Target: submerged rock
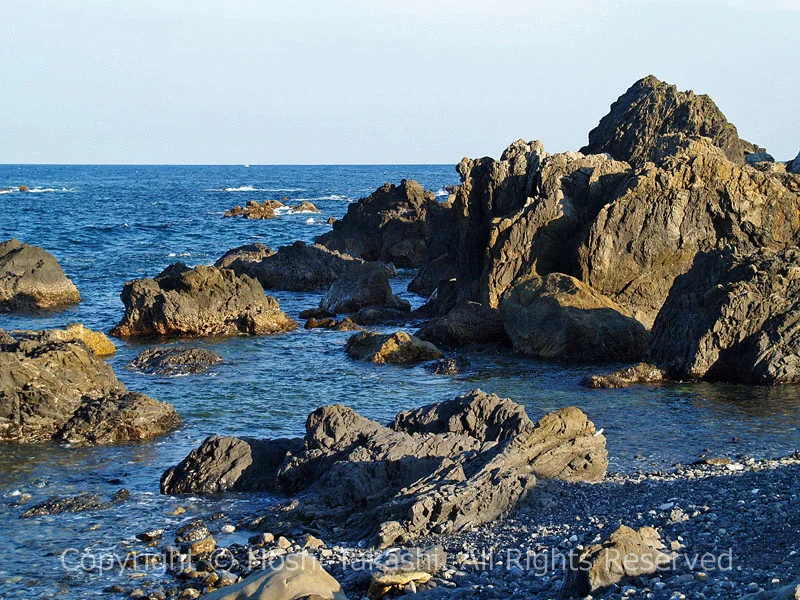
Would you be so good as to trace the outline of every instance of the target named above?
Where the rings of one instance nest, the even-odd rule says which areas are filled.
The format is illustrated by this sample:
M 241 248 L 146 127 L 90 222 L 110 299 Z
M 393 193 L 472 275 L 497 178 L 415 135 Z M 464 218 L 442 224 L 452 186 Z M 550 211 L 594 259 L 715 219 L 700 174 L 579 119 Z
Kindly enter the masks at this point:
M 213 365 L 224 362 L 223 358 L 212 351 L 202 348 L 159 347 L 144 350 L 128 365 L 132 368 L 150 374 L 170 376 L 202 373 L 206 371 Z
M 16 239 L 11 239 L 0 243 L 0 312 L 55 308 L 80 302 L 81 298 L 77 288 L 67 277 L 55 257 L 40 247 L 25 244 Z
M 659 137 L 667 134 L 678 133 L 692 137 L 706 137 L 721 150 L 728 159 L 738 165 L 744 164 L 746 155 L 757 151 L 758 147 L 739 138 L 736 127 L 728 121 L 710 97 L 706 95 L 697 95 L 690 91 L 680 92 L 677 87 L 661 81 L 651 75 L 636 82 L 611 106 L 611 110 L 589 134 L 589 144 L 580 151 L 593 154 L 608 153 L 615 158 L 638 165 L 653 160 Z
M 50 331 L 38 332 L 16 332 L 9 343 L 7 338 L 0 348 L 0 441 L 28 443 L 54 440 L 78 444 L 99 444 L 149 439 L 172 429 L 179 424 L 179 418 L 172 405 L 154 400 L 141 394 L 130 393 L 115 376 L 112 369 L 82 342 L 61 340 Z
M 586 378 L 581 382 L 583 386 L 593 389 L 616 388 L 626 387 L 637 384 L 646 384 L 663 382 L 666 378 L 666 376 L 662 369 L 654 365 L 645 363 L 639 363 L 639 364 L 604 375 L 593 375 Z
M 277 300 L 266 295 L 257 281 L 247 276 L 238 276 L 231 270 L 201 265 L 192 269 L 180 262 L 169 267 L 153 279 L 134 280 L 125 284 L 121 297 L 126 309 L 124 319 L 111 331 L 112 335 L 123 337 L 155 335 L 194 336 L 217 336 L 243 333 L 257 335 L 271 334 L 289 331 L 297 327 L 297 323 L 280 310 Z
M 515 349 L 527 354 L 543 358 L 578 360 L 589 362 L 631 361 L 640 359 L 647 348 L 648 334 L 644 327 L 610 299 L 600 294 L 575 278 L 560 274 L 551 274 L 542 278 L 534 277 L 515 286 L 504 297 L 501 308 L 506 330 Z
M 765 384 L 800 383 L 800 330 L 797 325 L 800 320 L 800 251 L 794 248 L 778 252 L 761 250 L 749 255 L 738 255 L 730 250 L 699 255 L 689 272 L 677 279 L 654 325 L 649 358 L 675 378 L 715 380 Z
M 462 372 L 467 367 L 470 365 L 470 361 L 466 358 L 461 356 L 455 356 L 453 357 L 439 359 L 426 366 L 426 369 L 433 374 L 440 375 L 454 375 Z
M 333 250 L 359 257 L 364 260 L 391 263 L 400 268 L 415 268 L 421 265 L 426 255 L 430 230 L 429 223 L 429 213 L 436 210 L 438 203 L 433 193 L 425 190 L 417 181 L 403 180 L 398 186 L 388 183 L 379 188 L 370 196 L 350 205 L 346 214 L 342 219 L 333 223 L 333 230 L 317 238 L 316 242 Z
M 508 338 L 504 328 L 502 316 L 499 311 L 474 302 L 470 302 L 458 306 L 443 316 L 433 319 L 424 325 L 415 335 L 421 339 L 439 345 L 454 348 L 480 344 L 508 344 Z
M 365 331 L 356 334 L 348 339 L 345 349 L 348 355 L 354 358 L 378 364 L 392 363 L 397 364 L 405 364 L 423 362 L 436 359 L 443 358 L 444 354 L 434 345 L 401 331 L 391 334 L 382 334 Z
M 672 557 L 665 552 L 666 548 L 657 531 L 651 527 L 642 527 L 637 531 L 622 524 L 606 541 L 576 552 L 570 558 L 568 571 L 562 587 L 562 596 L 567 598 L 574 597 L 583 597 L 604 592 L 613 585 L 629 579 L 650 575 L 669 567 Z
M 381 324 L 394 325 L 400 325 L 404 324 L 411 319 L 411 315 L 408 310 L 405 310 L 405 303 L 402 308 L 372 306 L 363 308 L 353 314 L 349 317 L 352 322 L 362 326 L 368 326 Z
M 394 295 L 393 291 L 385 270 L 382 266 L 376 263 L 362 263 L 351 267 L 334 282 L 320 303 L 320 308 L 335 313 L 352 313 L 367 307 L 386 307 L 410 311 L 410 303 Z
M 295 553 L 269 562 L 268 568 L 254 572 L 240 582 L 215 591 L 204 597 L 209 600 L 347 600 L 339 584 L 322 566 L 313 556 L 305 553 Z
M 75 496 L 60 497 L 54 496 L 43 502 L 36 504 L 20 515 L 21 519 L 66 513 L 72 513 L 107 509 L 129 498 L 131 493 L 125 489 L 121 489 L 107 502 L 103 501 L 99 494 L 86 493 Z
M 214 266 L 221 268 L 229 268 L 235 261 L 240 260 L 244 262 L 257 262 L 276 253 L 275 251 L 261 243 L 254 243 L 235 248 L 228 251 L 214 263 Z
M 348 541 L 364 540 L 379 547 L 401 544 L 432 533 L 451 533 L 494 520 L 511 508 L 533 488 L 538 477 L 593 481 L 602 478 L 608 465 L 604 438 L 581 411 L 571 407 L 548 415 L 533 425 L 521 406 L 478 390 L 460 398 L 399 414 L 389 428 L 365 418 L 341 404 L 316 409 L 307 420 L 302 450 L 287 451 L 284 446 L 266 454 L 262 478 L 250 479 L 229 489 L 265 489 L 293 496 L 250 524 L 255 528 L 274 532 L 300 529 L 313 523 L 313 529 L 325 538 L 336 528 L 338 537 Z M 229 469 L 205 468 L 207 450 L 197 450 L 177 468 L 185 472 L 183 493 L 216 488 L 221 478 L 230 483 Z M 189 473 L 202 472 L 212 474 L 205 478 L 193 478 Z M 171 491 L 173 487 L 162 484 L 162 490 Z M 209 439 L 203 447 L 214 447 Z M 164 474 L 172 482 L 175 476 Z M 282 461 L 276 472 L 273 466 Z

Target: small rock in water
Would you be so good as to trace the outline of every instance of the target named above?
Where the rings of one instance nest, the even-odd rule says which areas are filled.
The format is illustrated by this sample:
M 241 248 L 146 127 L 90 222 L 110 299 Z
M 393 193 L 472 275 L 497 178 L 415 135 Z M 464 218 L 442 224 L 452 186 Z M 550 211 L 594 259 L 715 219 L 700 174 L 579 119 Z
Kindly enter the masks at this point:
M 223 533 L 227 534 L 231 534 L 235 532 L 236 531 L 236 527 L 232 525 L 228 524 L 226 524 L 221 527 L 220 531 Z

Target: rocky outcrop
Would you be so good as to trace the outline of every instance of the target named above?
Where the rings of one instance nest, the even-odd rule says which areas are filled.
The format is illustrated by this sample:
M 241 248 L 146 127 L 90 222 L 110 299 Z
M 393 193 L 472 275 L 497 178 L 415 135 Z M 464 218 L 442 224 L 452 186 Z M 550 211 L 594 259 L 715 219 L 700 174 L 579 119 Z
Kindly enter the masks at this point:
M 350 205 L 345 216 L 334 223 L 332 231 L 318 237 L 316 242 L 333 250 L 361 258 L 366 261 L 392 263 L 399 268 L 415 268 L 421 265 L 426 255 L 430 233 L 429 213 L 436 210 L 438 202 L 432 192 L 425 190 L 417 181 L 403 180 L 398 186 L 388 183 L 377 189 L 373 194 Z
M 401 331 L 391 334 L 382 334 L 365 331 L 356 334 L 348 339 L 345 349 L 346 353 L 353 358 L 379 364 L 406 364 L 423 362 L 443 358 L 444 354 L 432 344 Z
M 257 570 L 240 582 L 220 589 L 204 596 L 205 600 L 348 600 L 339 584 L 322 566 L 314 557 L 306 553 L 297 553 L 288 555 L 269 561 L 267 569 Z
M 40 247 L 25 244 L 16 239 L 11 239 L 0 244 L 0 312 L 55 308 L 80 302 L 81 298 L 77 288 L 67 277 L 55 257 Z
M 276 210 L 285 206 L 282 202 L 275 200 L 267 200 L 262 203 L 260 203 L 255 200 L 249 200 L 245 207 L 235 206 L 224 213 L 223 217 L 242 217 L 246 219 L 273 219 L 276 215 Z
M 600 211 L 634 175 L 629 163 L 616 161 L 605 155 L 585 156 L 579 153 L 569 152 L 544 157 L 535 178 L 538 183 L 521 209 L 503 218 L 494 220 L 490 226 L 485 263 L 480 279 L 479 300 L 492 307 L 498 307 L 504 293 L 517 282 L 536 274 L 543 276 L 552 273 L 564 273 L 579 276 L 578 249 L 592 222 Z
M 80 341 L 66 341 L 51 332 L 39 332 L 15 332 L 13 336 L 4 336 L 0 351 L 0 441 L 27 443 L 55 440 L 77 444 L 96 444 L 148 439 L 173 429 L 180 421 L 172 405 L 156 401 L 142 394 L 130 393 L 115 376 L 110 366 Z
M 779 252 L 761 250 L 749 255 L 739 255 L 731 251 L 714 252 L 698 255 L 692 268 L 684 275 L 677 279 L 654 325 L 649 358 L 675 378 L 716 380 L 766 384 L 800 383 L 800 260 L 800 250 L 792 248 Z
M 317 409 L 307 419 L 303 451 L 286 454 L 282 449 L 277 453 L 284 462 L 266 488 L 291 496 L 266 514 L 252 520 L 251 526 L 272 532 L 301 529 L 310 525 L 325 539 L 335 529 L 344 541 L 364 540 L 379 547 L 401 544 L 432 533 L 452 533 L 494 520 L 507 511 L 535 487 L 536 477 L 594 481 L 603 477 L 608 464 L 604 437 L 578 408 L 567 408 L 547 415 L 534 425 L 520 405 L 477 390 L 457 399 L 399 414 L 388 428 L 338 404 Z M 202 485 L 213 490 L 214 484 L 206 479 Z M 182 491 L 196 493 L 191 484 Z
M 780 249 L 797 244 L 800 237 L 800 197 L 785 187 L 779 179 L 751 168 L 737 166 L 707 140 L 691 140 L 678 134 L 661 139 L 656 149 L 656 163 L 643 168 L 628 188 L 600 211 L 579 250 L 580 279 L 628 310 L 645 325 L 651 326 L 676 277 L 689 269 L 697 253 L 731 245 L 744 253 L 762 248 Z
M 690 91 L 680 93 L 676 86 L 665 83 L 651 75 L 636 82 L 611 106 L 611 110 L 589 134 L 589 144 L 580 151 L 587 154 L 607 153 L 619 160 L 629 162 L 637 166 L 653 160 L 660 136 L 677 133 L 696 138 L 701 137 L 709 138 L 714 145 L 719 148 L 729 160 L 738 165 L 744 164 L 746 155 L 759 150 L 756 146 L 739 138 L 736 127 L 728 121 L 711 98 L 706 95 L 697 95 Z
M 641 527 L 638 531 L 621 524 L 602 544 L 596 544 L 575 552 L 570 558 L 568 571 L 562 587 L 562 596 L 567 598 L 574 597 L 583 597 L 604 592 L 610 587 L 623 581 L 654 574 L 660 570 L 669 568 L 672 558 L 667 552 L 658 532 L 651 527 Z
M 162 494 L 202 493 L 213 494 L 230 491 L 269 491 L 273 489 L 278 470 L 290 454 L 295 454 L 303 449 L 302 439 L 288 439 L 262 440 L 217 436 L 211 436 L 177 465 L 167 470 L 161 477 L 160 486 Z
M 201 265 L 192 269 L 179 262 L 169 267 L 153 279 L 134 280 L 125 284 L 121 296 L 126 309 L 122 320 L 110 333 L 119 337 L 157 335 L 186 336 L 216 336 L 242 334 L 264 335 L 289 331 L 297 327 L 297 323 L 280 310 L 277 300 L 266 295 L 257 281 L 246 275 L 238 276 L 231 270 Z
M 80 323 L 71 323 L 64 330 L 59 329 L 49 330 L 49 333 L 58 339 L 67 341 L 80 340 L 98 356 L 103 357 L 110 356 L 116 353 L 116 347 L 110 339 L 103 333 L 90 330 Z
M 505 327 L 514 348 L 526 354 L 543 358 L 577 360 L 588 362 L 632 361 L 641 358 L 647 348 L 648 334 L 643 326 L 612 301 L 573 277 L 560 274 L 551 274 L 542 278 L 534 277 L 516 285 L 504 297 L 501 306 Z
M 230 264 L 230 269 L 241 275 L 248 275 L 257 279 L 266 290 L 273 289 L 293 291 L 310 291 L 328 288 L 337 279 L 355 265 L 364 262 L 348 255 L 330 250 L 318 244 L 308 245 L 304 242 L 299 241 L 287 246 L 280 247 L 278 252 L 257 261 L 237 260 Z
M 469 302 L 458 306 L 442 317 L 434 318 L 423 326 L 415 335 L 421 339 L 439 345 L 454 348 L 483 344 L 508 344 L 508 337 L 505 331 L 502 316 L 499 311 L 474 302 Z
M 254 243 L 235 248 L 228 251 L 214 263 L 214 266 L 221 268 L 230 268 L 233 263 L 238 260 L 245 262 L 258 262 L 264 258 L 275 254 L 275 251 L 261 243 Z
M 292 206 L 292 212 L 320 213 L 320 211 L 312 202 L 308 201 L 304 201 L 296 205 Z
M 320 303 L 320 308 L 335 313 L 352 313 L 367 307 L 386 307 L 410 311 L 410 302 L 399 298 L 394 294 L 385 270 L 382 266 L 376 263 L 361 263 L 352 266 L 334 282 Z
M 145 349 L 128 365 L 132 368 L 150 374 L 168 376 L 194 374 L 205 372 L 213 365 L 224 362 L 223 358 L 210 350 L 202 348 L 160 347 Z
M 640 363 L 605 375 L 593 375 L 586 378 L 581 382 L 583 386 L 593 389 L 597 389 L 620 388 L 638 384 L 650 384 L 663 382 L 666 378 L 665 374 L 662 369 L 655 365 L 644 363 Z
M 791 163 L 787 165 L 787 171 L 794 174 L 800 174 L 800 152 L 797 156 Z

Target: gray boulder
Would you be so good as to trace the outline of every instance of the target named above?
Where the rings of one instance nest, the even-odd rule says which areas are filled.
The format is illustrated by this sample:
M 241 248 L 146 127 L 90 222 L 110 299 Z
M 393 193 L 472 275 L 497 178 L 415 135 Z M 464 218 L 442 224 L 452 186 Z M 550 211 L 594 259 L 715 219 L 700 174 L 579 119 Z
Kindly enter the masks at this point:
M 611 106 L 611 110 L 589 134 L 589 144 L 580 151 L 586 154 L 607 153 L 617 159 L 638 166 L 652 160 L 659 138 L 664 135 L 678 133 L 694 138 L 707 137 L 733 163 L 743 165 L 747 154 L 755 152 L 759 149 L 752 144 L 740 139 L 735 126 L 728 121 L 711 98 L 706 95 L 697 95 L 690 91 L 680 92 L 677 87 L 661 81 L 651 75 L 636 82 Z
M 67 277 L 56 259 L 42 248 L 22 243 L 16 238 L 0 243 L 0 312 L 55 308 L 80 302 L 81 298 L 77 288 Z
M 541 278 L 535 277 L 517 284 L 504 297 L 501 308 L 506 331 L 515 349 L 527 354 L 543 358 L 577 360 L 589 362 L 633 361 L 641 358 L 648 346 L 648 334 L 644 327 L 610 299 L 600 294 L 582 282 L 570 276 L 554 273 Z
M 764 384 L 800 383 L 800 251 L 792 248 L 779 252 L 761 250 L 748 255 L 741 255 L 729 250 L 698 255 L 692 268 L 684 275 L 677 279 L 653 327 L 649 359 L 675 378 L 716 380 Z
M 243 334 L 261 335 L 285 332 L 297 328 L 297 323 L 280 310 L 277 300 L 265 294 L 259 282 L 246 275 L 238 276 L 232 270 L 200 265 L 192 269 L 180 262 L 169 267 L 153 279 L 143 279 L 127 282 L 120 296 L 126 308 L 124 318 L 110 333 L 118 337 L 160 335 L 198 337 Z
M 642 527 L 637 530 L 622 525 L 600 544 L 592 545 L 571 555 L 567 574 L 562 587 L 562 596 L 566 598 L 600 594 L 606 591 L 613 585 L 639 577 L 647 576 L 669 568 L 672 559 L 656 530 L 651 527 Z
M 382 266 L 376 263 L 361 263 L 352 266 L 335 281 L 320 302 L 320 308 L 335 313 L 352 313 L 367 307 L 385 307 L 410 311 L 410 302 L 399 298 L 394 294 L 385 270 Z
M 369 196 L 351 205 L 343 218 L 334 222 L 332 231 L 317 237 L 316 242 L 332 250 L 348 254 L 369 261 L 392 263 L 399 268 L 416 268 L 421 265 L 427 252 L 430 233 L 429 214 L 437 209 L 438 202 L 433 193 L 425 190 L 417 181 L 403 179 L 398 187 L 388 182 Z
M 410 364 L 443 358 L 444 354 L 434 345 L 402 331 L 391 334 L 382 334 L 366 331 L 362 331 L 349 338 L 345 347 L 346 353 L 353 358 L 379 364 Z
M 150 374 L 169 376 L 201 373 L 207 370 L 213 365 L 224 362 L 223 358 L 212 351 L 202 348 L 159 347 L 144 350 L 128 365 L 132 368 Z
M 56 440 L 76 444 L 102 444 L 136 440 L 146 440 L 169 431 L 179 424 L 179 417 L 172 406 L 140 394 L 130 393 L 115 376 L 110 366 L 80 341 L 61 340 L 58 336 L 46 331 L 18 333 L 11 336 L 6 335 L 0 349 L 0 441 L 28 443 Z

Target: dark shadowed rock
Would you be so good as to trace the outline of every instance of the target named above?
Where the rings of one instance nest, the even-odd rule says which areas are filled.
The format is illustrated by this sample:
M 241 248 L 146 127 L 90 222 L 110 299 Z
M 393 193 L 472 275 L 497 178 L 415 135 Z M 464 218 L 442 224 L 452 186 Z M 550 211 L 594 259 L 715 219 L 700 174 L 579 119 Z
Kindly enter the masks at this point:
M 365 307 L 348 317 L 355 323 L 362 326 L 366 326 L 382 324 L 393 325 L 401 325 L 406 323 L 411 317 L 409 311 L 404 309 L 388 307 Z
M 652 161 L 659 137 L 667 134 L 678 133 L 691 137 L 707 137 L 733 162 L 740 165 L 744 164 L 746 155 L 757 150 L 756 146 L 739 138 L 735 125 L 729 123 L 712 99 L 706 95 L 697 95 L 690 91 L 680 93 L 676 86 L 665 83 L 651 75 L 636 82 L 611 106 L 611 110 L 589 134 L 589 144 L 580 151 L 589 154 L 608 153 L 615 158 L 638 166 L 648 161 Z
M 515 349 L 527 354 L 543 358 L 555 358 L 590 362 L 631 361 L 641 358 L 647 348 L 648 335 L 643 326 L 612 301 L 573 277 L 560 274 L 551 274 L 542 278 L 534 277 L 515 286 L 504 297 L 501 308 L 506 330 Z
M 28 443 L 55 440 L 79 444 L 116 442 L 147 439 L 174 428 L 180 420 L 173 407 L 142 395 L 129 393 L 114 375 L 112 369 L 82 342 L 61 340 L 50 332 L 16 332 L 10 343 L 7 336 L 0 349 L 0 441 Z
M 55 257 L 40 247 L 25 244 L 16 239 L 11 239 L 0 244 L 0 312 L 38 309 L 42 308 L 46 309 L 78 303 L 82 299 L 76 287 L 67 277 Z
M 308 319 L 312 318 L 319 319 L 332 318 L 336 316 L 336 314 L 330 311 L 317 307 L 315 308 L 307 309 L 300 312 L 299 315 L 301 319 Z
M 353 335 L 347 342 L 345 349 L 348 355 L 354 358 L 378 364 L 390 363 L 403 364 L 423 362 L 436 359 L 443 358 L 444 354 L 432 344 L 401 331 L 391 334 L 382 334 L 365 331 Z
M 456 307 L 445 315 L 431 320 L 420 329 L 415 335 L 421 339 L 443 346 L 455 348 L 479 344 L 507 344 L 508 340 L 500 311 L 474 302 L 469 302 Z
M 336 313 L 350 313 L 358 311 L 366 307 L 386 307 L 410 311 L 410 303 L 394 295 L 385 270 L 382 266 L 376 263 L 362 263 L 352 266 L 334 282 L 320 303 L 320 307 L 325 310 Z
M 644 363 L 639 364 L 604 375 L 593 375 L 586 378 L 581 382 L 583 386 L 593 389 L 616 388 L 626 387 L 637 384 L 644 384 L 659 383 L 664 381 L 666 377 L 662 369 L 655 365 Z
M 280 310 L 277 300 L 266 295 L 258 282 L 250 277 L 237 275 L 231 270 L 201 265 L 192 269 L 180 262 L 169 267 L 153 279 L 134 280 L 125 284 L 121 297 L 126 309 L 124 318 L 110 333 L 117 336 L 167 335 L 182 336 L 214 336 L 244 334 L 262 335 L 289 331 L 297 327 L 297 323 Z
M 787 170 L 791 173 L 796 174 L 800 174 L 800 153 L 798 153 L 797 157 L 787 166 Z
M 439 203 L 428 208 L 429 234 L 426 254 L 415 277 L 408 285 L 408 291 L 424 296 L 430 296 L 442 282 L 455 278 L 457 274 L 457 246 L 458 234 L 451 199 L 444 203 Z
M 107 509 L 128 499 L 131 495 L 127 489 L 121 489 L 107 502 L 103 501 L 98 494 L 85 493 L 74 496 L 59 497 L 55 496 L 33 506 L 19 516 L 23 519 L 48 515 L 56 515 L 64 513 L 72 513 Z
M 261 243 L 254 243 L 235 248 L 228 251 L 214 263 L 214 266 L 221 268 L 229 268 L 235 261 L 240 260 L 244 262 L 257 262 L 276 253 L 275 251 Z
M 212 365 L 224 362 L 223 358 L 212 351 L 202 348 L 160 347 L 143 350 L 129 365 L 132 368 L 146 373 L 169 376 L 201 373 L 209 369 Z
M 433 193 L 425 190 L 417 181 L 403 180 L 398 187 L 388 182 L 368 197 L 350 205 L 345 216 L 333 224 L 333 230 L 317 238 L 316 242 L 331 249 L 370 261 L 391 263 L 400 268 L 415 268 L 421 265 L 427 252 L 430 229 L 428 212 L 434 210 L 438 203 Z
M 749 255 L 741 255 L 728 251 L 698 255 L 690 271 L 677 279 L 654 325 L 649 358 L 675 378 L 702 379 L 765 384 L 799 383 L 800 377 L 800 251 L 793 248 L 778 252 L 761 250 Z
M 295 453 L 302 450 L 302 440 L 294 439 L 257 440 L 253 439 L 216 436 L 211 436 L 177 465 L 167 470 L 161 477 L 161 492 L 165 494 L 198 493 L 218 493 L 228 491 L 267 491 L 274 489 L 277 470 L 287 457 L 287 453 Z
M 426 366 L 426 370 L 433 374 L 440 375 L 454 375 L 460 373 L 470 365 L 470 361 L 466 357 L 460 356 L 456 356 L 452 357 L 447 357 L 433 361 L 432 363 Z
M 276 200 L 267 200 L 262 203 L 260 203 L 255 200 L 249 200 L 245 207 L 236 206 L 225 212 L 223 217 L 242 217 L 246 219 L 271 219 L 275 218 L 276 214 L 275 210 L 284 206 L 284 204 Z
M 279 248 L 277 252 L 259 261 L 238 260 L 231 263 L 230 268 L 236 273 L 249 275 L 256 278 L 265 289 L 275 289 L 293 291 L 309 291 L 327 288 L 352 266 L 364 262 L 348 255 L 332 251 L 318 244 L 309 245 L 301 240 L 290 245 Z
M 665 552 L 666 548 L 657 531 L 651 527 L 641 527 L 638 531 L 622 525 L 602 543 L 590 546 L 580 551 L 575 551 L 571 557 L 568 571 L 562 587 L 562 596 L 566 598 L 585 596 L 604 592 L 613 585 L 626 580 L 654 574 L 660 569 L 668 568 L 672 557 Z
M 776 159 L 766 152 L 753 152 L 746 155 L 745 162 L 749 165 L 755 165 L 766 162 L 769 163 L 774 163 Z

